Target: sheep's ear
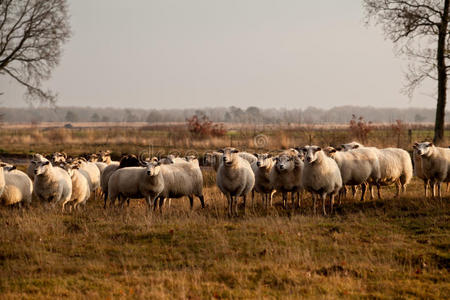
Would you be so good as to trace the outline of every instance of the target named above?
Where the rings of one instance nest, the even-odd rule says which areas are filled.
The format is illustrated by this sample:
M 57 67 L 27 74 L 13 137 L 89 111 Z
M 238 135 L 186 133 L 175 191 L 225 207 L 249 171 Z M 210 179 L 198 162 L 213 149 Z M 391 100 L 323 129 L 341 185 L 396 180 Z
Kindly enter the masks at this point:
M 271 158 L 272 156 L 272 154 L 268 153 L 267 156 L 267 158 Z
M 252 154 L 256 157 L 258 157 L 258 153 L 257 154 L 256 152 Z
M 330 148 L 332 149 L 329 149 L 329 153 L 334 153 L 338 151 L 334 148 Z
M 9 168 L 9 171 L 16 170 L 17 169 L 16 166 L 13 166 Z
M 351 148 L 354 149 L 360 148 L 359 147 L 359 145 L 355 145 Z
M 62 156 L 63 155 L 66 160 L 67 158 L 67 154 L 64 152 L 62 152 Z
M 224 150 L 223 149 L 219 149 L 219 150 L 216 151 L 223 154 L 224 152 Z
M 433 142 L 430 142 L 428 146 L 433 146 Z
M 314 150 L 317 152 L 322 150 L 322 148 L 320 147 L 318 147 Z
M 49 165 L 50 164 L 50 160 L 49 162 L 48 160 L 44 162 L 43 165 Z
M 5 167 L 7 165 L 5 163 L 1 162 L 0 163 L 0 167 Z
M 239 153 L 239 150 L 235 149 L 234 149 L 230 152 L 233 153 Z

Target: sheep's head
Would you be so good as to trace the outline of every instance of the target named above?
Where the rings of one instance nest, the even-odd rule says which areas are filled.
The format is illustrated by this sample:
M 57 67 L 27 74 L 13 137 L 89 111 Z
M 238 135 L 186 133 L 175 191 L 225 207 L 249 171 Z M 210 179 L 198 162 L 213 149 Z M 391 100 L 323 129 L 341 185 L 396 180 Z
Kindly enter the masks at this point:
M 292 171 L 296 166 L 296 160 L 300 160 L 299 159 L 296 155 L 282 154 L 275 158 L 275 165 L 276 169 L 280 172 L 285 172 Z
M 56 152 L 52 154 L 51 158 L 52 162 L 56 164 L 60 163 L 65 162 L 67 158 L 67 154 L 64 152 Z
M 111 151 L 109 150 L 105 150 L 107 151 L 100 151 L 98 154 L 98 159 L 97 161 L 101 162 L 110 163 L 111 161 Z
M 233 162 L 236 161 L 239 152 L 240 151 L 232 147 L 227 147 L 225 148 L 218 151 L 218 152 L 222 153 L 222 159 L 224 166 L 229 166 L 233 165 Z
M 146 169 L 146 172 L 147 176 L 157 176 L 160 172 L 160 167 L 161 163 L 155 158 L 152 159 L 152 160 L 148 162 L 144 162 L 143 165 Z
M 311 164 L 315 162 L 319 157 L 319 153 L 323 150 L 318 146 L 311 146 L 307 145 L 302 148 L 302 152 L 305 154 L 305 162 Z
M 123 156 L 120 161 L 119 168 L 130 167 L 138 166 L 140 165 L 140 161 L 139 158 L 132 154 L 124 156 Z
M 61 167 L 67 171 L 70 177 L 73 177 L 75 174 L 75 170 L 79 169 L 79 164 L 73 163 L 66 163 L 61 165 Z
M 195 162 L 197 159 L 198 158 L 194 155 L 188 155 L 183 158 L 188 162 Z
M 45 173 L 52 167 L 49 160 L 45 160 L 41 161 L 34 161 L 35 168 L 34 169 L 34 174 L 37 175 L 43 174 Z
M 432 142 L 426 142 L 418 143 L 416 142 L 413 147 L 416 152 L 418 155 L 427 157 L 431 155 L 433 147 L 434 147 Z
M 272 162 L 273 161 L 272 156 L 270 153 L 266 153 L 260 154 L 256 153 L 254 154 L 257 158 L 257 162 L 256 163 L 257 167 L 262 168 L 269 167 Z
M 364 146 L 356 142 L 350 142 L 352 143 L 342 144 L 341 147 L 341 151 L 349 151 L 355 149 L 357 149 L 362 147 Z
M 88 161 L 91 162 L 98 162 L 99 158 L 99 155 L 94 153 L 93 155 L 92 153 L 89 157 Z
M 326 155 L 332 158 L 334 158 L 337 151 L 338 150 L 333 147 L 329 146 L 324 149 L 323 150 Z

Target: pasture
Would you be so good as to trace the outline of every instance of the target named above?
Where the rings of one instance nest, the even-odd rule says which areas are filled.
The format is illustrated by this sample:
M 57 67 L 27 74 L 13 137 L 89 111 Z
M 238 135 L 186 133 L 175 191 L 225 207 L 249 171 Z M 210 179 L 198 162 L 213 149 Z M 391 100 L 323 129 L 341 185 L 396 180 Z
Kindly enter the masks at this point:
M 245 215 L 241 206 L 238 218 L 227 218 L 225 198 L 215 185 L 215 172 L 207 167 L 202 169 L 204 177 L 206 208 L 202 210 L 196 198 L 193 212 L 189 208 L 188 199 L 174 199 L 170 208 L 165 206 L 162 214 L 149 212 L 143 200 L 132 200 L 130 207 L 103 209 L 102 199 L 90 199 L 84 210 L 62 213 L 59 207 L 53 208 L 34 202 L 30 208 L 20 209 L 0 208 L 0 293 L 3 298 L 152 298 L 156 299 L 293 298 L 382 298 L 447 298 L 450 294 L 449 274 L 450 268 L 450 208 L 449 193 L 441 200 L 424 198 L 422 182 L 415 177 L 401 198 L 394 199 L 395 187 L 383 188 L 384 200 L 344 200 L 332 216 L 313 215 L 311 197 L 305 194 L 300 209 L 283 209 L 280 195 L 275 195 L 274 206 L 266 210 L 258 197 L 254 207 L 249 200 Z M 321 145 L 330 140 L 346 142 L 353 138 L 346 129 L 270 130 L 261 132 L 267 139 L 261 149 L 256 143 L 253 130 L 241 131 L 225 137 L 206 139 L 190 138 L 181 128 L 164 128 L 121 128 L 107 139 L 101 132 L 109 129 L 79 129 L 80 138 L 72 131 L 69 139 L 65 134 L 68 129 L 3 129 L 0 144 L 2 160 L 15 162 L 23 171 L 29 153 L 65 150 L 72 156 L 107 148 L 119 155 L 123 153 L 138 153 L 152 144 L 157 151 L 195 151 L 200 154 L 204 151 L 231 144 L 252 150 L 275 149 L 313 142 Z M 387 139 L 389 130 L 372 132 L 374 145 L 395 147 L 397 142 L 407 145 L 408 133 Z M 426 127 L 412 134 L 425 138 L 428 133 Z

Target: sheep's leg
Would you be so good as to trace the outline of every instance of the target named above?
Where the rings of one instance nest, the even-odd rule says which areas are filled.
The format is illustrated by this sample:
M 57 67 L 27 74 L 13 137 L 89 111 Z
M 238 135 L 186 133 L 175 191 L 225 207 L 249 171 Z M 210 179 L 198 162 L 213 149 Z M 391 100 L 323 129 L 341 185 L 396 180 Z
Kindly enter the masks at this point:
M 198 196 L 199 200 L 200 199 L 202 209 L 203 208 L 205 208 L 204 196 L 202 195 Z
M 246 195 L 243 196 L 244 210 L 244 215 L 246 215 Z M 236 206 L 237 208 L 237 205 Z
M 270 207 L 272 207 L 273 203 L 273 197 L 276 192 L 276 190 L 273 190 L 270 195 Z
M 327 215 L 326 210 L 326 195 L 327 194 L 323 193 L 321 195 L 322 200 L 323 214 L 324 216 Z
M 190 209 L 192 210 L 193 209 L 193 205 L 194 201 L 193 195 L 189 195 L 188 197 L 190 202 Z
M 356 197 L 357 190 L 358 186 L 354 186 L 356 185 L 352 186 L 352 198 L 355 199 Z
M 240 197 L 236 196 L 233 196 L 235 197 L 232 197 L 234 209 L 234 212 L 235 216 L 238 216 L 238 198 Z
M 374 199 L 373 184 L 371 184 L 369 185 L 370 195 L 370 200 L 373 200 Z
M 424 186 L 425 198 L 429 197 L 428 196 L 428 190 L 429 182 L 428 180 L 424 180 Z
M 158 196 L 154 198 L 153 207 L 153 211 L 155 211 L 157 207 L 158 203 L 158 199 L 162 197 L 158 197 Z
M 380 199 L 382 199 L 381 190 L 381 185 L 379 184 L 377 184 L 377 187 L 378 199 L 382 200 Z
M 106 209 L 106 205 L 108 197 L 108 193 L 106 191 L 104 194 L 104 209 Z
M 333 192 L 331 195 L 330 193 L 330 200 L 331 210 L 330 214 L 333 214 L 334 201 L 335 195 Z
M 450 186 L 450 182 L 447 182 L 446 189 L 446 193 L 450 192 L 449 191 Z
M 283 208 L 287 209 L 286 208 L 287 196 L 286 192 L 282 192 L 283 204 Z
M 401 183 L 398 179 L 396 182 L 396 193 L 395 198 L 399 198 L 401 191 Z
M 313 205 L 313 210 L 315 216 L 316 214 L 316 196 L 313 192 L 311 195 L 312 195 Z
M 442 198 L 441 190 L 442 182 L 437 182 L 437 187 L 439 200 L 440 199 Z
M 149 195 L 145 197 L 148 209 L 149 211 L 151 208 L 151 196 Z
M 359 201 L 364 202 L 365 193 L 367 188 L 366 184 L 363 183 L 361 186 L 361 200 Z
M 254 203 L 255 193 L 255 189 L 252 189 L 251 193 L 252 201 L 252 207 L 254 210 Z
M 162 197 L 160 197 L 159 206 L 159 211 L 161 215 L 162 213 L 162 211 L 164 203 L 166 198 Z
M 298 203 L 298 207 L 300 210 L 301 206 L 301 202 L 302 192 L 297 192 Z
M 436 196 L 436 184 L 434 180 L 433 179 L 430 183 L 431 193 L 433 200 Z
M 227 197 L 228 205 L 228 216 L 231 217 L 232 215 L 232 211 L 233 213 L 232 208 L 233 200 L 231 195 L 229 194 L 227 194 L 226 197 Z

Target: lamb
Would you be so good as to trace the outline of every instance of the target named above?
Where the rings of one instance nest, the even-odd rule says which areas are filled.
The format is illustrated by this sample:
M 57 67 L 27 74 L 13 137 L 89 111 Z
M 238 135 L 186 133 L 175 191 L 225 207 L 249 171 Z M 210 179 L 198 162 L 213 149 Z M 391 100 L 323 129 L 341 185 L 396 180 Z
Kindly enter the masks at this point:
M 12 205 L 16 204 L 20 205 L 23 203 L 27 205 L 31 204 L 33 188 L 33 184 L 31 180 L 26 173 L 18 170 L 13 166 L 9 166 L 3 163 L 0 163 L 0 202 L 4 205 Z
M 71 179 L 72 185 L 72 193 L 70 199 L 62 204 L 62 209 L 64 212 L 64 208 L 67 203 L 74 203 L 73 206 L 77 210 L 78 205 L 82 204 L 85 206 L 87 201 L 89 198 L 91 193 L 88 181 L 86 177 L 79 171 L 79 165 L 66 163 L 64 166 L 64 168 L 68 173 Z
M 108 185 L 110 176 L 117 170 L 121 168 L 128 167 L 137 166 L 141 166 L 141 163 L 140 163 L 138 158 L 134 155 L 127 155 L 123 157 L 122 156 L 120 163 L 118 162 L 111 162 L 111 164 L 106 167 L 101 175 L 101 180 L 100 184 L 102 192 L 104 195 L 104 208 L 106 208 L 106 204 L 108 197 Z
M 238 150 L 232 147 L 228 147 L 218 151 L 222 153 L 222 162 L 220 165 L 217 172 L 217 184 L 219 188 L 225 195 L 228 201 L 228 213 L 231 217 L 233 213 L 233 204 L 234 206 L 234 214 L 237 215 L 237 197 L 243 197 L 244 207 L 244 212 L 245 210 L 246 195 L 253 189 L 255 182 L 255 177 L 249 162 L 238 155 Z
M 270 175 L 272 170 L 275 165 L 275 161 L 269 153 L 260 154 L 254 153 L 255 157 L 257 157 L 257 162 L 251 165 L 254 173 L 255 179 L 254 191 L 262 194 L 263 204 L 267 207 L 269 203 L 271 207 L 272 205 L 273 196 L 276 191 L 273 186 L 270 180 Z
M 422 162 L 421 167 L 422 167 L 423 175 L 429 181 L 432 188 L 432 198 L 436 197 L 436 186 L 438 191 L 438 197 L 442 198 L 441 187 L 442 182 L 450 182 L 450 149 L 446 148 L 436 147 L 433 143 L 429 142 L 424 142 L 422 143 L 416 143 L 413 147 L 417 150 L 417 154 L 421 157 Z
M 35 195 L 42 201 L 57 203 L 61 202 L 65 203 L 70 200 L 72 192 L 72 182 L 70 177 L 68 173 L 63 169 L 59 167 L 55 167 L 51 165 L 50 161 L 46 159 L 45 160 L 37 162 L 36 163 L 35 171 L 34 190 Z
M 160 210 L 165 200 L 165 199 L 178 198 L 185 196 L 189 197 L 191 210 L 193 207 L 193 196 L 199 197 L 203 209 L 205 206 L 203 192 L 203 177 L 198 160 L 195 160 L 188 162 L 184 160 L 176 162 L 173 164 L 161 164 L 161 172 L 164 182 L 164 188 L 159 197 L 160 201 Z M 156 210 L 156 202 L 154 208 Z
M 297 195 L 298 202 L 297 206 L 300 206 L 300 194 L 303 189 L 302 188 L 301 180 L 304 166 L 304 162 L 300 159 L 298 150 L 290 149 L 283 152 L 275 158 L 276 163 L 274 168 L 272 168 L 270 175 L 270 182 L 275 190 L 282 192 L 283 206 L 285 209 L 288 196 L 288 193 L 291 193 L 292 208 L 295 208 L 295 195 Z
M 37 162 L 45 160 L 45 157 L 40 154 L 34 154 L 31 160 L 29 165 L 28 166 L 26 173 L 29 177 L 29 178 L 33 180 L 34 178 L 35 173 L 34 172 L 36 166 L 36 162 Z
M 165 186 L 160 163 L 154 160 L 150 162 L 142 162 L 143 167 L 127 167 L 119 169 L 110 176 L 108 186 L 108 197 L 111 204 L 119 197 L 122 206 L 125 200 L 125 199 L 134 198 L 132 199 L 145 198 L 148 206 L 150 208 L 152 203 L 156 202 L 157 198 L 163 190 Z
M 380 186 L 386 186 L 396 184 L 397 191 L 395 197 L 398 197 L 406 191 L 406 187 L 412 179 L 413 173 L 413 169 L 411 159 L 409 153 L 403 149 L 395 148 L 388 148 L 380 149 L 373 147 L 367 147 L 355 142 L 342 145 L 344 149 L 348 149 L 349 145 L 353 144 L 352 149 L 347 151 L 352 151 L 355 149 L 367 149 L 374 152 L 378 158 L 380 166 L 380 179 L 377 185 L 378 194 L 378 198 L 382 199 Z M 373 198 L 373 184 L 370 185 L 371 194 L 371 198 Z
M 366 183 L 371 183 L 376 184 L 380 179 L 380 166 L 377 155 L 372 151 L 363 148 L 345 152 L 340 152 L 331 146 L 324 149 L 324 150 L 327 155 L 336 161 L 340 171 L 343 185 L 351 185 L 352 187 L 361 185 L 362 187 L 361 201 L 364 201 L 364 196 L 367 188 Z
M 314 194 L 317 194 L 322 198 L 323 214 L 326 215 L 326 209 L 325 205 L 326 197 L 329 196 L 331 204 L 331 213 L 333 210 L 333 204 L 335 195 L 337 194 L 342 187 L 342 179 L 339 168 L 335 160 L 325 155 L 321 148 L 317 146 L 308 146 L 301 148 L 305 155 L 305 163 L 301 183 L 304 188 L 312 193 L 313 193 L 314 215 L 316 212 L 316 198 Z

